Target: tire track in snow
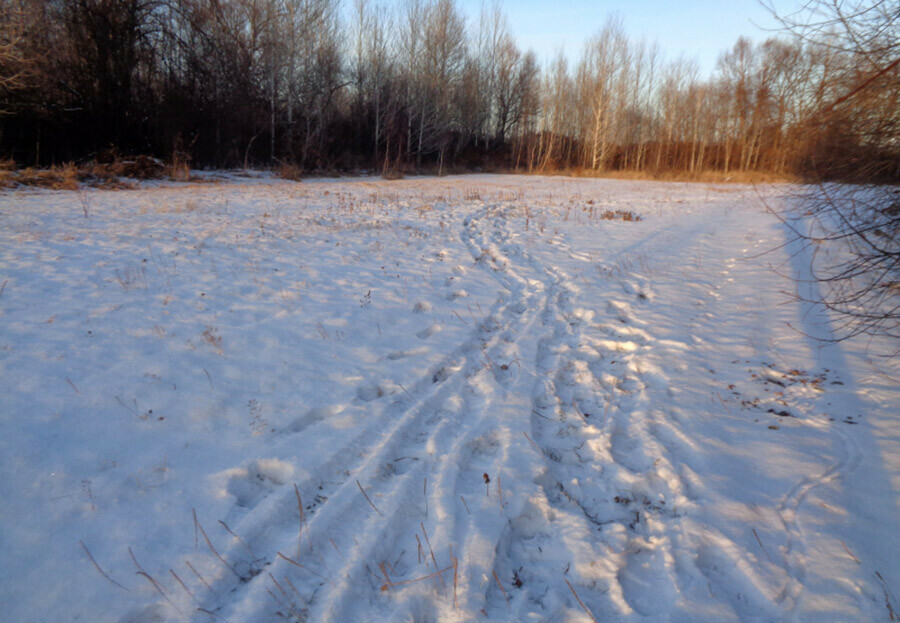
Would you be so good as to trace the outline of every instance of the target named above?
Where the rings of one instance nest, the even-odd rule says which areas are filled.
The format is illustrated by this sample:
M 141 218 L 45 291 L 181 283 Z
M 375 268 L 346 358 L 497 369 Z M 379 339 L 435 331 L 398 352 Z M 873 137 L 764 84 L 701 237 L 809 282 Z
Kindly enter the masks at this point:
M 577 606 L 562 580 L 565 572 L 596 616 L 655 616 L 670 611 L 682 580 L 672 569 L 684 566 L 685 551 L 679 513 L 692 506 L 690 488 L 678 463 L 682 433 L 650 400 L 651 391 L 664 391 L 668 381 L 652 364 L 653 338 L 640 327 L 638 296 L 629 304 L 613 298 L 601 312 L 576 308 L 581 289 L 564 271 L 543 263 L 520 243 L 504 222 L 511 207 L 484 208 L 465 221 L 462 237 L 474 259 L 506 292 L 471 335 L 440 367 L 446 374 L 436 383 L 434 367 L 409 388 L 413 401 L 403 397 L 302 483 L 301 491 L 318 491 L 322 501 L 308 502 L 306 533 L 313 535 L 314 548 L 297 547 L 297 504 L 288 485 L 274 491 L 234 527 L 256 552 L 266 552 L 263 573 L 243 584 L 226 574 L 215 587 L 221 597 L 206 605 L 220 608 L 220 616 L 250 621 L 271 619 L 294 594 L 281 595 L 269 575 L 298 589 L 296 619 L 339 621 L 378 616 L 384 619 L 439 619 L 451 616 L 477 616 L 480 610 L 506 618 L 508 595 L 514 617 L 561 617 Z M 534 490 L 517 492 L 518 502 L 501 509 L 492 485 L 483 498 L 482 472 L 496 478 L 523 463 L 523 452 L 537 454 L 497 410 L 517 411 L 540 451 Z M 415 534 L 425 541 L 419 522 L 426 528 L 440 569 L 449 565 L 449 545 L 459 560 L 459 612 L 454 612 L 452 591 L 436 578 L 383 592 L 379 564 L 386 561 L 392 582 L 411 581 L 435 570 L 416 550 Z M 727 539 L 707 539 L 690 559 L 706 577 L 737 585 L 718 562 L 732 554 Z M 529 563 L 546 565 L 549 560 L 559 568 L 560 578 L 528 572 Z M 277 550 L 294 557 L 318 576 L 275 557 Z M 224 554 L 229 562 L 241 556 L 244 545 L 237 543 Z M 358 479 L 383 516 L 370 507 L 356 486 Z M 511 409 L 503 403 L 517 393 L 529 398 Z M 636 285 L 624 279 L 617 284 L 634 294 Z M 764 604 L 751 605 L 745 612 L 767 612 Z M 461 495 L 475 508 L 461 512 Z M 492 576 L 502 579 L 507 595 L 502 594 Z M 320 475 L 343 472 L 333 483 Z M 428 513 L 422 483 L 428 477 Z M 414 454 L 398 465 L 398 454 Z
M 710 592 L 715 588 L 717 597 L 724 594 L 725 600 L 737 618 L 771 620 L 796 617 L 801 609 L 807 574 L 806 564 L 807 542 L 799 515 L 801 505 L 812 490 L 842 478 L 857 467 L 863 458 L 853 437 L 827 420 L 802 418 L 791 419 L 794 425 L 818 429 L 830 438 L 837 437 L 839 458 L 816 474 L 803 477 L 788 490 L 772 510 L 786 532 L 787 539 L 784 547 L 771 556 L 766 552 L 770 565 L 779 570 L 776 575 L 759 568 L 767 565 L 715 527 L 707 525 L 696 536 L 694 564 L 710 583 Z M 744 255 L 752 254 L 764 245 L 765 233 L 747 229 L 746 224 L 738 224 L 726 214 L 715 227 L 715 235 L 710 234 L 685 256 L 710 252 L 711 256 L 731 257 L 706 285 L 695 284 L 699 308 L 691 318 L 691 334 L 703 334 L 703 327 L 719 317 L 705 306 L 724 297 L 721 292 L 736 284 L 732 273 L 741 256 L 735 252 L 741 248 Z M 701 352 L 701 367 L 711 367 Z M 735 300 L 731 294 L 725 300 Z
M 778 505 L 777 510 L 788 536 L 784 554 L 785 566 L 790 578 L 779 597 L 779 601 L 794 617 L 799 613 L 804 599 L 807 570 L 806 566 L 807 540 L 799 514 L 803 502 L 812 491 L 845 477 L 858 468 L 864 457 L 856 439 L 830 419 L 813 419 L 803 418 L 798 420 L 802 425 L 826 431 L 829 438 L 837 437 L 840 448 L 840 455 L 836 461 L 824 468 L 820 474 L 801 478 L 787 493 Z M 797 217 L 790 226 L 783 222 L 780 226 L 789 241 L 787 248 L 790 255 L 791 268 L 797 282 L 798 294 L 802 300 L 813 301 L 821 299 L 818 290 L 821 286 L 812 271 L 813 260 L 809 256 L 811 251 L 793 236 L 796 231 L 811 233 L 811 224 L 802 217 Z M 811 336 L 822 330 L 813 319 L 822 314 L 822 310 L 809 303 L 804 303 L 805 308 L 802 321 Z M 819 319 L 830 332 L 830 320 L 827 315 Z
M 777 620 L 785 616 L 776 597 L 777 585 L 770 581 L 772 574 L 761 568 L 756 553 L 752 552 L 714 516 L 710 516 L 699 506 L 702 501 L 714 501 L 716 496 L 704 486 L 708 476 L 703 469 L 699 476 L 692 471 L 698 466 L 681 467 L 692 498 L 696 498 L 698 511 L 685 528 L 684 548 L 679 553 L 682 570 L 681 591 L 700 603 L 710 600 L 718 618 L 734 618 L 738 620 Z M 700 337 L 718 317 L 713 311 L 722 297 L 719 290 L 735 282 L 730 275 L 738 258 L 731 256 L 720 271 L 706 271 L 702 279 L 689 281 L 685 284 L 694 307 L 689 315 L 686 333 L 694 340 L 690 352 L 694 369 L 707 369 L 712 372 L 713 364 L 707 359 L 705 342 Z M 707 257 L 727 257 L 747 245 L 748 232 L 745 225 L 740 225 L 728 212 L 713 214 L 691 230 L 690 235 L 684 236 L 677 256 L 692 259 L 699 268 Z
M 497 574 L 522 580 L 527 598 L 517 600 L 517 617 L 535 614 L 560 617 L 565 608 L 576 608 L 560 581 L 527 573 L 528 566 L 547 562 L 549 547 L 575 554 L 578 593 L 597 616 L 665 616 L 687 595 L 707 607 L 706 581 L 725 589 L 709 595 L 721 615 L 721 602 L 739 617 L 774 617 L 778 609 L 767 594 L 757 590 L 747 552 L 722 534 L 693 520 L 686 523 L 680 518 L 700 508 L 695 500 L 704 490 L 693 469 L 704 471 L 702 454 L 663 403 L 672 398 L 665 373 L 653 363 L 674 347 L 688 348 L 687 344 L 659 343 L 641 328 L 639 308 L 648 300 L 649 283 L 623 270 L 617 283 L 625 293 L 635 295 L 634 304 L 611 298 L 600 321 L 575 306 L 581 288 L 564 272 L 523 252 L 521 256 L 545 284 L 548 294 L 542 316 L 546 334 L 540 343 L 537 369 L 545 377 L 536 383 L 530 428 L 544 462 L 543 499 L 528 505 L 513 522 L 506 556 L 498 556 Z M 707 223 L 694 223 L 678 232 L 678 250 L 705 243 L 701 234 L 711 235 Z M 651 236 L 627 247 L 631 253 L 655 238 Z M 564 557 L 557 557 L 560 569 L 570 570 Z M 569 245 L 557 242 L 556 246 L 564 251 Z
M 499 301 L 449 364 L 439 367 L 449 375 L 440 379 L 432 371 L 420 379 L 410 392 L 417 399 L 393 414 L 395 420 L 373 445 L 363 433 L 352 445 L 337 452 L 317 470 L 318 475 L 340 469 L 345 477 L 329 485 L 319 484 L 315 502 L 306 504 L 307 522 L 303 529 L 315 542 L 315 547 L 298 546 L 296 535 L 299 519 L 293 489 L 284 485 L 248 512 L 234 528 L 245 540 L 222 553 L 227 561 L 245 557 L 242 548 L 268 553 L 257 561 L 257 567 L 240 582 L 226 572 L 214 587 L 217 595 L 234 594 L 226 604 L 221 599 L 203 606 L 221 616 L 249 621 L 269 620 L 274 601 L 283 607 L 289 596 L 278 593 L 288 579 L 303 601 L 291 616 L 309 612 L 318 620 L 349 620 L 364 614 L 351 611 L 359 602 L 378 609 L 382 591 L 379 563 L 388 561 L 394 583 L 429 573 L 425 568 L 413 570 L 408 547 L 400 545 L 413 540 L 421 522 L 426 525 L 438 557 L 447 560 L 447 545 L 462 542 L 469 527 L 454 527 L 453 518 L 459 515 L 458 481 L 452 497 L 442 494 L 430 517 L 424 507 L 424 480 L 427 476 L 439 492 L 452 481 L 471 480 L 483 469 L 499 475 L 507 456 L 507 439 L 491 437 L 491 386 L 516 380 L 520 366 L 500 362 L 511 355 L 515 359 L 519 327 L 526 329 L 536 320 L 534 298 L 523 282 L 508 288 L 511 298 Z M 395 458 L 413 448 L 420 452 L 397 469 Z M 276 556 L 276 552 L 301 557 L 304 570 Z M 366 485 L 367 494 L 379 511 L 375 512 L 358 490 L 357 480 Z M 316 490 L 316 478 L 302 482 L 301 491 Z M 336 604 L 333 610 L 321 611 L 317 604 Z M 361 456 L 348 462 L 348 449 Z M 458 557 L 462 561 L 467 552 L 465 543 Z M 463 580 L 459 592 L 468 588 Z M 208 617 L 200 612 L 196 620 Z
M 784 556 L 785 565 L 790 579 L 778 598 L 778 602 L 792 613 L 798 612 L 802 604 L 806 575 L 805 561 L 807 549 L 807 541 L 802 523 L 799 517 L 800 508 L 807 496 L 814 490 L 844 477 L 856 469 L 863 459 L 862 451 L 854 438 L 829 421 L 823 421 L 802 419 L 798 421 L 804 425 L 819 429 L 823 429 L 837 437 L 841 447 L 841 456 L 819 474 L 802 478 L 784 497 L 777 507 L 777 512 L 788 535 Z
M 649 409 L 639 352 L 650 347 L 651 338 L 638 329 L 612 330 L 601 339 L 592 339 L 585 333 L 592 328 L 592 318 L 582 310 L 575 311 L 571 302 L 579 292 L 563 273 L 556 271 L 556 296 L 551 298 L 544 317 L 553 332 L 542 344 L 538 367 L 547 376 L 536 389 L 531 430 L 544 455 L 547 472 L 542 484 L 548 500 L 561 510 L 574 507 L 583 515 L 584 530 L 593 532 L 594 556 L 605 562 L 595 581 L 587 598 L 592 597 L 600 615 L 636 612 L 647 615 L 666 611 L 676 593 L 668 562 L 671 558 L 668 530 L 654 517 L 670 512 L 666 506 L 680 493 L 680 486 L 648 431 Z M 608 305 L 617 322 L 628 307 Z M 652 586 L 656 597 L 649 600 L 646 587 Z
M 649 532 L 642 530 L 641 515 L 665 510 L 665 501 L 636 493 L 631 486 L 616 487 L 614 482 L 626 473 L 629 485 L 651 469 L 656 469 L 655 478 L 667 480 L 664 492 L 677 500 L 682 490 L 674 471 L 658 464 L 665 459 L 649 460 L 648 451 L 663 456 L 647 429 L 634 426 L 630 419 L 641 407 L 646 411 L 645 398 L 632 399 L 608 412 L 613 391 L 631 395 L 644 385 L 634 351 L 649 347 L 651 338 L 638 329 L 628 329 L 628 339 L 620 339 L 615 329 L 602 340 L 589 340 L 584 331 L 592 325 L 593 313 L 572 306 L 580 291 L 561 270 L 543 266 L 521 248 L 508 244 L 509 233 L 503 233 L 497 218 L 491 225 L 510 251 L 542 281 L 548 294 L 540 314 L 545 335 L 539 340 L 536 355 L 537 378 L 529 417 L 531 436 L 540 448 L 544 469 L 539 479 L 544 503 L 529 504 L 511 524 L 511 534 L 497 547 L 506 549 L 494 569 L 497 574 L 521 585 L 524 596 L 516 600 L 516 614 L 520 619 L 532 612 L 562 616 L 561 609 L 573 606 L 568 598 L 560 599 L 561 578 L 539 577 L 526 571 L 530 563 L 546 562 L 545 546 L 554 547 L 562 576 L 566 556 L 559 556 L 560 548 L 578 563 L 578 559 L 600 561 L 604 569 L 590 585 L 581 587 L 582 598 L 594 602 L 597 613 L 619 613 L 638 609 L 647 615 L 666 610 L 676 591 L 667 568 L 672 568 L 669 538 L 657 522 Z M 609 539 L 595 534 L 610 526 L 628 526 L 631 533 L 619 555 L 612 551 Z M 612 371 L 616 376 L 606 394 L 593 369 L 608 377 Z M 595 346 L 621 352 L 609 364 Z M 660 598 L 648 603 L 644 588 L 652 583 Z M 627 305 L 610 306 L 618 321 Z M 568 533 L 571 538 L 553 538 L 552 532 Z M 561 530 L 548 525 L 549 521 L 563 525 Z M 592 551 L 586 556 L 585 543 Z
M 503 540 L 508 528 L 503 514 L 511 502 L 500 503 L 502 473 L 522 442 L 514 442 L 497 411 L 510 405 L 496 405 L 497 397 L 506 399 L 522 390 L 516 388 L 523 378 L 519 355 L 523 341 L 527 345 L 530 328 L 536 323 L 542 290 L 540 282 L 530 282 L 520 277 L 511 267 L 511 262 L 496 241 L 483 237 L 476 227 L 477 215 L 464 222 L 463 239 L 477 264 L 488 267 L 510 297 L 499 309 L 482 320 L 477 339 L 483 341 L 478 349 L 482 357 L 475 356 L 461 373 L 462 387 L 454 397 L 460 412 L 469 414 L 465 424 L 453 427 L 456 434 L 451 443 L 444 445 L 443 457 L 432 479 L 438 498 L 433 510 L 439 519 L 429 530 L 436 552 L 454 545 L 460 562 L 458 594 L 460 609 L 473 617 L 486 606 L 494 586 L 486 572 L 491 569 L 493 558 L 490 549 Z M 450 616 L 451 603 L 446 594 L 416 615 L 428 618 L 430 608 L 436 608 L 439 616 Z M 486 482 L 484 498 L 480 498 L 483 474 L 492 474 L 497 488 Z M 332 620 L 345 620 L 350 613 L 343 610 Z M 393 608 L 390 617 L 402 617 L 401 612 Z M 461 513 L 461 504 L 466 507 L 466 514 Z M 415 526 L 405 531 L 415 533 Z

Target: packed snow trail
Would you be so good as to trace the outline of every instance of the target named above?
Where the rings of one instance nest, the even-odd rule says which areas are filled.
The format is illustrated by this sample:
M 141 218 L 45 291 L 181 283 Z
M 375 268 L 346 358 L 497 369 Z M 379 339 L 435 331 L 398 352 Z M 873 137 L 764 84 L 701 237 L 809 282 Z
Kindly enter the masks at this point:
M 4 560 L 0 599 L 13 620 L 171 621 L 702 621 L 889 620 L 900 580 L 900 442 L 895 419 L 900 397 L 891 360 L 873 368 L 860 344 L 821 344 L 802 335 L 827 329 L 828 318 L 791 300 L 790 292 L 811 258 L 798 257 L 753 188 L 495 176 L 394 181 L 235 182 L 221 185 L 148 188 L 137 192 L 9 193 L 0 196 L 0 316 L 3 320 L 2 467 Z M 791 187 L 762 190 L 769 205 L 788 205 Z

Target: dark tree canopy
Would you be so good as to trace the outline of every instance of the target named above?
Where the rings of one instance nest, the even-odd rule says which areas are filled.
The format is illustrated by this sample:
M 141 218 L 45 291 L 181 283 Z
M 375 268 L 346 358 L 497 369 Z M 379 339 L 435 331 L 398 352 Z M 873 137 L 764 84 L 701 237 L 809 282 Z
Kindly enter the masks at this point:
M 831 3 L 819 2 L 809 15 L 784 20 L 796 37 L 774 38 L 757 45 L 743 38 L 723 54 L 713 75 L 702 78 L 692 62 L 667 62 L 656 46 L 632 41 L 615 18 L 602 25 L 574 64 L 561 57 L 543 65 L 514 41 L 501 11 L 486 9 L 474 19 L 463 14 L 453 0 L 401 0 L 387 4 L 358 0 L 342 9 L 338 0 L 0 0 L 0 154 L 22 165 L 49 164 L 143 154 L 205 166 L 276 165 L 287 162 L 302 169 L 507 168 L 531 171 L 568 169 L 698 173 L 711 170 L 737 176 L 747 172 L 871 180 L 900 179 L 896 5 L 889 2 L 858 2 L 848 14 L 833 13 Z

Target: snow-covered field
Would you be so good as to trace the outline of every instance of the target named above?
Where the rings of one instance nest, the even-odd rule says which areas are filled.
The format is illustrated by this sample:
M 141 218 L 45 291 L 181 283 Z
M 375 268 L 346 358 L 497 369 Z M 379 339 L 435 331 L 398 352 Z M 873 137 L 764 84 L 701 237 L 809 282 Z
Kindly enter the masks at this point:
M 792 298 L 810 260 L 760 201 L 781 207 L 790 189 L 485 175 L 401 180 L 240 181 L 124 191 L 4 192 L 0 202 L 0 619 L 11 622 L 292 621 L 888 621 L 900 606 L 900 372 L 866 340 L 824 345 L 806 335 L 827 332 L 827 317 Z

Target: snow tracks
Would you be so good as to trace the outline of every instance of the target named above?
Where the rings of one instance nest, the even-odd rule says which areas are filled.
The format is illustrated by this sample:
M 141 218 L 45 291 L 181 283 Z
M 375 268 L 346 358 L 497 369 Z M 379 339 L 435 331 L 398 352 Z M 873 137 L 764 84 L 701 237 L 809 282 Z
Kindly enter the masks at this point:
M 224 488 L 236 503 L 225 517 L 195 516 L 195 549 L 172 561 L 171 577 L 151 579 L 157 603 L 127 618 L 132 623 L 163 618 L 244 622 L 293 621 L 603 621 L 790 620 L 802 614 L 811 559 L 802 516 L 804 501 L 836 484 L 859 464 L 862 454 L 855 437 L 823 418 L 805 417 L 825 405 L 818 379 L 771 392 L 766 380 L 772 321 L 738 281 L 752 279 L 759 269 L 741 261 L 778 241 L 751 243 L 742 220 L 726 210 L 693 210 L 640 223 L 597 221 L 592 198 L 574 213 L 587 227 L 570 222 L 570 207 L 551 199 L 544 214 L 516 197 L 483 200 L 473 191 L 440 216 L 440 232 L 451 219 L 456 251 L 469 255 L 437 289 L 436 299 L 457 303 L 475 292 L 469 318 L 444 332 L 428 303 L 415 303 L 417 328 L 403 347 L 383 352 L 383 362 L 412 361 L 425 351 L 429 362 L 409 376 L 360 383 L 350 404 L 317 407 L 279 433 L 279 448 L 296 446 L 296 458 L 246 460 L 229 472 Z M 353 425 L 313 448 L 306 441 L 309 430 L 344 410 L 354 411 Z M 760 453 L 772 453 L 781 463 L 769 474 Z M 783 416 L 788 397 L 805 406 Z
M 305 621 L 414 620 L 418 621 L 560 619 L 576 615 L 602 618 L 613 613 L 651 615 L 667 612 L 676 596 L 672 558 L 678 535 L 678 517 L 689 504 L 682 479 L 659 438 L 678 444 L 679 433 L 651 403 L 648 389 L 666 392 L 666 377 L 642 359 L 654 341 L 637 316 L 650 294 L 638 284 L 614 282 L 631 296 L 580 304 L 581 291 L 569 274 L 529 252 L 529 239 L 509 225 L 523 222 L 524 211 L 503 203 L 482 208 L 463 221 L 462 239 L 477 266 L 495 279 L 502 293 L 461 344 L 400 393 L 359 396 L 366 401 L 391 400 L 383 415 L 348 435 L 343 446 L 317 449 L 316 472 L 294 483 L 289 480 L 297 471 L 258 461 L 230 485 L 242 508 L 221 522 L 232 536 L 229 547 L 216 546 L 201 516 L 197 527 L 203 560 L 175 573 L 202 578 L 203 588 L 174 607 L 198 620 L 268 621 L 278 619 Z M 569 250 L 557 240 L 554 252 Z

